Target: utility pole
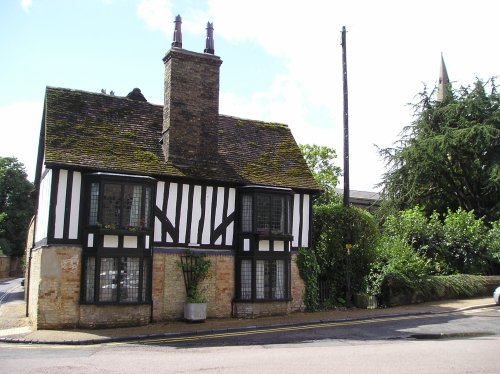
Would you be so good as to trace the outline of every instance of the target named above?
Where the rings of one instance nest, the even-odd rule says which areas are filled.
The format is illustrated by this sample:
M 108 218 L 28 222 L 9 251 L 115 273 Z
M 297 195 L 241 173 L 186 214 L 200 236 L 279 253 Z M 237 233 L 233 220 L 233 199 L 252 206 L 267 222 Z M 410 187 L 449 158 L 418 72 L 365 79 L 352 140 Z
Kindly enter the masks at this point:
M 350 202 L 349 172 L 349 139 L 348 116 L 348 99 L 347 76 L 346 48 L 346 29 L 343 25 L 342 32 L 342 39 L 341 43 L 342 47 L 342 54 L 343 76 L 343 109 L 344 137 L 344 178 L 343 201 L 345 207 L 349 206 Z
M 342 39 L 341 43 L 342 47 L 343 82 L 343 109 L 344 137 L 344 180 L 343 201 L 344 207 L 348 207 L 350 204 L 349 170 L 349 144 L 348 111 L 348 97 L 347 74 L 346 49 L 346 29 L 343 25 L 342 32 Z M 346 306 L 351 308 L 351 258 L 350 258 L 352 246 L 351 239 L 349 242 L 345 243 L 346 255 Z

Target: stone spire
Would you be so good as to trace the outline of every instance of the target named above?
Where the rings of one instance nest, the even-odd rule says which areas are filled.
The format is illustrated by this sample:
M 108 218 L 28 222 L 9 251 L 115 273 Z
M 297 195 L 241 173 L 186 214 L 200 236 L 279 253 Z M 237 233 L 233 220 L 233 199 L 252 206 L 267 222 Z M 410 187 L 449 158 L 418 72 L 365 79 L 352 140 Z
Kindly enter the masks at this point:
M 207 25 L 206 31 L 207 31 L 206 41 L 206 45 L 204 51 L 205 53 L 214 54 L 214 48 L 213 29 L 213 23 L 208 22 Z
M 175 23 L 175 27 L 173 37 L 173 41 L 171 46 L 174 47 L 182 48 L 182 33 L 181 29 L 182 19 L 180 15 L 177 15 L 174 22 Z
M 441 52 L 441 60 L 439 78 L 438 86 L 437 101 L 441 102 L 445 99 L 449 86 L 450 83 L 443 56 Z

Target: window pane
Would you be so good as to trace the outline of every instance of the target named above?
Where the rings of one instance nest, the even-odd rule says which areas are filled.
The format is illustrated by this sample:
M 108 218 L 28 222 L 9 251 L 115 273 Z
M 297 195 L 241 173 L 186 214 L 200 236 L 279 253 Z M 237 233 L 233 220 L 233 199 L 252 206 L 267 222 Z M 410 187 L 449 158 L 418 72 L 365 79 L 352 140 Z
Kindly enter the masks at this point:
M 266 261 L 262 260 L 257 260 L 256 263 L 256 298 L 259 299 L 264 299 L 265 295 L 265 265 Z
M 144 228 L 148 228 L 150 227 L 150 223 L 151 203 L 151 187 L 146 187 L 145 190 L 145 200 L 144 205 L 145 203 L 145 209 L 144 224 Z
M 285 261 L 283 260 L 276 260 L 275 262 L 276 270 L 275 274 L 276 276 L 275 281 L 275 285 L 274 298 L 277 299 L 281 299 L 285 298 Z
M 256 204 L 257 232 L 269 232 L 270 224 L 270 219 L 269 215 L 270 211 L 270 197 L 263 195 L 256 195 Z
M 142 301 L 149 301 L 149 296 L 148 298 L 149 292 L 149 284 L 148 280 L 149 276 L 149 263 L 150 263 L 148 258 L 143 259 L 143 270 L 142 291 Z
M 252 195 L 246 194 L 242 196 L 242 231 L 245 232 L 251 232 L 252 230 Z
M 279 196 L 273 196 L 271 199 L 271 229 L 273 234 L 277 234 L 284 233 L 285 223 L 285 197 Z
M 99 278 L 100 282 L 99 295 L 99 301 L 110 302 L 117 301 L 117 292 L 118 262 L 118 258 L 102 258 L 101 261 L 100 273 Z
M 99 194 L 99 183 L 95 182 L 91 184 L 90 199 L 89 223 L 91 225 L 96 225 L 97 223 L 98 210 Z
M 124 210 L 122 219 L 123 219 L 122 227 L 137 227 L 140 225 L 142 205 L 142 187 L 139 185 L 124 185 Z
M 85 274 L 86 279 L 85 280 L 85 302 L 94 302 L 95 279 L 95 257 L 90 257 L 86 259 Z
M 252 293 L 251 285 L 252 275 L 252 265 L 251 260 L 246 259 L 241 261 L 241 299 L 242 299 L 246 300 L 251 299 Z
M 105 183 L 104 187 L 102 203 L 102 213 L 103 225 L 112 226 L 107 228 L 120 228 L 121 204 L 121 185 L 117 184 L 113 184 Z
M 120 260 L 120 302 L 138 302 L 139 290 L 139 268 L 140 270 L 139 264 L 140 258 L 122 257 Z

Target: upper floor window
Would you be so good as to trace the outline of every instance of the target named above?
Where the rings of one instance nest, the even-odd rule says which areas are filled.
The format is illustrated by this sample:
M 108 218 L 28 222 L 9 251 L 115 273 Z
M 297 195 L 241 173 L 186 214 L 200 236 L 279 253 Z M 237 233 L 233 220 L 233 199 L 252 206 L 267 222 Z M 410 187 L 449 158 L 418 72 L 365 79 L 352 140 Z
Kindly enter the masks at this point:
M 291 235 L 291 218 L 290 203 L 291 197 L 289 194 L 264 192 L 258 192 L 246 192 L 242 194 L 241 203 L 241 232 L 254 232 L 266 235 Z
M 151 228 L 152 196 L 152 186 L 145 184 L 131 183 L 127 182 L 99 180 L 91 182 L 90 187 L 90 203 L 88 221 L 90 225 L 96 225 L 110 229 L 135 229 L 139 230 Z

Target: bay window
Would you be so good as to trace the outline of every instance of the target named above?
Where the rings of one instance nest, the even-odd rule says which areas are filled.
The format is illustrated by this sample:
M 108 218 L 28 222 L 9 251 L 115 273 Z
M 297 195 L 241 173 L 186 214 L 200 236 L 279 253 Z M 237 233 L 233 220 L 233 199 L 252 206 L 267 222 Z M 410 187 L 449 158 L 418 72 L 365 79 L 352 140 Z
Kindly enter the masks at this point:
M 238 237 L 239 247 L 237 252 L 236 281 L 237 286 L 236 299 L 244 301 L 270 301 L 289 300 L 291 295 L 290 286 L 290 265 L 291 261 L 290 244 L 293 238 L 291 234 L 291 209 L 292 191 L 288 189 L 269 188 L 254 186 L 240 188 L 239 203 L 240 208 Z
M 152 223 L 152 198 L 154 190 L 153 178 L 96 173 L 87 176 L 86 193 L 88 200 L 86 212 L 86 230 L 87 244 L 83 252 L 82 285 L 82 302 L 91 304 L 112 303 L 116 304 L 149 303 L 151 299 L 151 251 Z

